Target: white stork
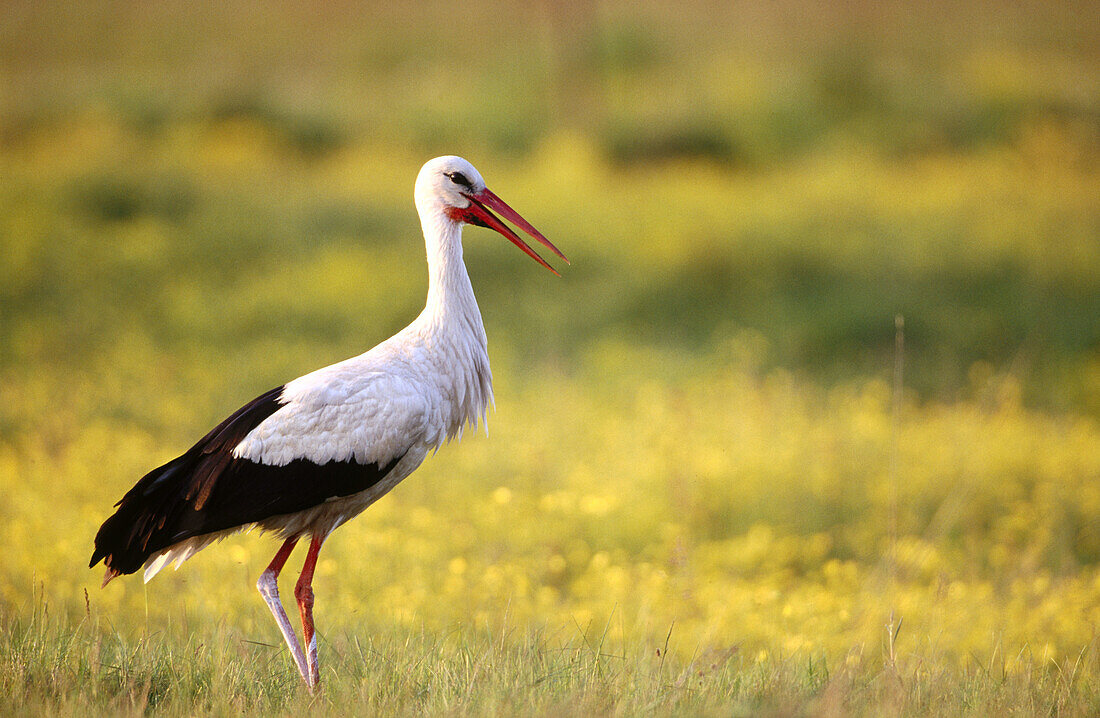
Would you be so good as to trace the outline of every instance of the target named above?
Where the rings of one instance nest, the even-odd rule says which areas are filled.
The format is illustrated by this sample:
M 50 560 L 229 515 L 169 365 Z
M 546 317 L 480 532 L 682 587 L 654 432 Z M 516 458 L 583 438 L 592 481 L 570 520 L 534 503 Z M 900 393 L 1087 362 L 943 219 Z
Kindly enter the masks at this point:
M 239 530 L 253 527 L 276 532 L 284 541 L 257 583 L 311 692 L 318 685 L 319 675 L 311 582 L 320 548 L 331 531 L 367 508 L 418 467 L 427 455 L 467 426 L 483 421 L 493 394 L 484 327 L 462 256 L 461 234 L 464 223 L 493 228 L 549 270 L 558 273 L 496 216 L 493 209 L 568 263 L 553 244 L 487 188 L 479 172 L 465 159 L 445 155 L 425 163 L 415 183 L 415 200 L 425 239 L 430 284 L 425 309 L 407 328 L 363 354 L 313 372 L 263 394 L 233 413 L 182 455 L 144 475 L 125 495 L 97 533 L 90 567 L 103 560 L 107 569 L 103 585 L 120 575 L 133 573 L 143 566 L 146 583 L 170 561 L 179 565 L 205 546 Z M 295 591 L 303 626 L 304 652 L 279 601 L 277 577 L 299 539 L 308 535 L 310 544 Z

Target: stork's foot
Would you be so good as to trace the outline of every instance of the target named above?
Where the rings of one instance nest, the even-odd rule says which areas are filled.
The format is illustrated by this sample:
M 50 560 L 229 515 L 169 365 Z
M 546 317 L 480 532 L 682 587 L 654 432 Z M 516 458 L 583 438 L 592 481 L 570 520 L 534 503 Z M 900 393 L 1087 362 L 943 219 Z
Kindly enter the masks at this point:
M 316 634 L 313 617 L 314 593 L 311 585 L 316 565 L 317 555 L 324 540 L 325 535 L 313 535 L 301 574 L 295 588 L 295 596 L 298 603 L 303 626 L 304 651 L 296 636 L 280 600 L 277 580 L 280 572 L 297 542 L 297 537 L 286 540 L 258 581 L 257 587 L 276 620 L 303 679 L 311 694 L 315 693 L 320 683 Z
M 318 554 L 325 537 L 314 535 L 303 566 L 302 572 L 295 588 L 295 596 L 299 606 L 303 629 L 303 640 L 306 647 L 306 659 L 308 671 L 308 676 L 304 675 L 311 692 L 316 690 L 320 682 L 316 632 L 313 615 L 314 597 L 312 582 Z
M 295 587 L 295 596 L 298 602 L 303 628 L 303 634 L 308 672 L 307 682 L 311 690 L 315 689 L 319 683 L 319 671 L 316 632 L 313 617 L 314 593 L 310 585 L 303 585 L 300 581 Z
M 304 681 L 312 688 L 309 678 L 309 670 L 304 652 L 296 636 L 281 602 L 278 590 L 278 575 L 297 542 L 297 539 L 290 539 L 285 542 L 268 567 L 261 575 L 256 586 L 275 619 Z

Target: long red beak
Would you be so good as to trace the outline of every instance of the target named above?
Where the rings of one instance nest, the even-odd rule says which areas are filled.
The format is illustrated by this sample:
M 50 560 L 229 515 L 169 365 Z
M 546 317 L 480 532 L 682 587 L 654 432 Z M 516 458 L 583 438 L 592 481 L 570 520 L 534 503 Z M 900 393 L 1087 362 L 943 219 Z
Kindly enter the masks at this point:
M 533 259 L 556 275 L 561 275 L 540 256 L 519 236 L 499 219 L 491 210 L 499 212 L 503 217 L 517 226 L 568 264 L 570 260 L 527 221 L 487 188 L 479 192 L 464 195 L 470 200 L 470 206 L 462 212 L 461 220 L 493 229 L 503 235 Z

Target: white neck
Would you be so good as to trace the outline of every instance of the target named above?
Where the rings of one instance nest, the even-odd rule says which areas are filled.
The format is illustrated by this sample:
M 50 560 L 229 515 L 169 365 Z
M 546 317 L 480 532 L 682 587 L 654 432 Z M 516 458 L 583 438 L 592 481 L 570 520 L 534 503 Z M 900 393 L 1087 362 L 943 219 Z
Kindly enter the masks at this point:
M 448 420 L 447 435 L 454 436 L 467 423 L 474 424 L 484 417 L 487 406 L 492 400 L 491 371 L 489 367 L 485 330 L 469 277 L 463 261 L 461 239 L 462 225 L 452 220 L 443 212 L 421 211 L 421 221 L 424 232 L 429 276 L 429 284 L 425 308 L 414 324 L 423 340 L 431 347 L 431 360 L 438 365 L 438 378 L 449 386 L 455 412 Z
M 461 239 L 462 225 L 452 220 L 443 213 L 430 211 L 422 214 L 421 220 L 425 241 L 429 278 L 428 292 L 425 313 L 430 314 L 432 318 L 443 323 L 456 321 L 457 317 L 471 313 L 475 314 L 480 325 L 480 316 L 469 277 L 464 264 Z

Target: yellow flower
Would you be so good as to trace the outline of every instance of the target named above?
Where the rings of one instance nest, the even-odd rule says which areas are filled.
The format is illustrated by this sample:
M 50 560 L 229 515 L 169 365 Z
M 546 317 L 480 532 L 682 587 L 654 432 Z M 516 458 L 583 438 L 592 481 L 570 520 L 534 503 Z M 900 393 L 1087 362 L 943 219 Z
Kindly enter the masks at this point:
M 465 573 L 468 567 L 467 560 L 463 557 L 457 556 L 449 560 L 448 569 L 451 574 L 457 575 L 461 575 Z

